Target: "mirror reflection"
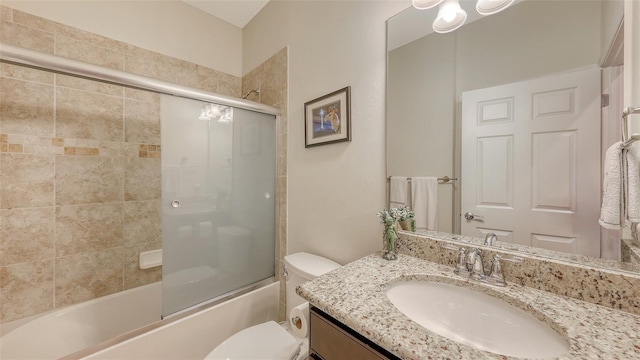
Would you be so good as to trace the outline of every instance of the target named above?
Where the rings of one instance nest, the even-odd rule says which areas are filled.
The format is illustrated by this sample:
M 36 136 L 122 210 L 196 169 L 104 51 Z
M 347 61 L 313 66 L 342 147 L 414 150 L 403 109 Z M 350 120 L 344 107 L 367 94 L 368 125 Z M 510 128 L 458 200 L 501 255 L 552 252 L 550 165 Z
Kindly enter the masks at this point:
M 411 7 L 388 20 L 387 145 L 387 174 L 391 180 L 390 196 L 404 195 L 408 204 L 414 199 L 412 178 L 449 176 L 458 180 L 437 183 L 434 227 L 426 229 L 482 238 L 491 231 L 501 241 L 522 249 L 544 249 L 544 253 L 622 260 L 622 232 L 602 229 L 599 225 L 603 159 L 607 148 L 620 139 L 623 88 L 622 33 L 623 1 L 519 1 L 497 14 L 482 16 L 475 10 L 476 2 L 461 0 L 460 5 L 468 14 L 464 25 L 449 33 L 434 33 L 432 26 L 439 9 L 419 10 Z M 399 188 L 397 182 L 409 177 L 408 185 Z

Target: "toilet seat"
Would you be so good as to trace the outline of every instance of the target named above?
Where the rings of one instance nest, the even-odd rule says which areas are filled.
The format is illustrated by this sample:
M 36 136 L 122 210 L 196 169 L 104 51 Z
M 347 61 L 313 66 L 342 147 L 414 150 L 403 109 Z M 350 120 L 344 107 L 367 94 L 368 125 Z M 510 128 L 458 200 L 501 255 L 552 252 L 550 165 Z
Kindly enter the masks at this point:
M 245 329 L 229 337 L 207 355 L 205 360 L 224 359 L 259 359 L 282 360 L 290 360 L 295 358 L 300 351 L 300 342 L 277 323 L 273 321 L 269 321 Z

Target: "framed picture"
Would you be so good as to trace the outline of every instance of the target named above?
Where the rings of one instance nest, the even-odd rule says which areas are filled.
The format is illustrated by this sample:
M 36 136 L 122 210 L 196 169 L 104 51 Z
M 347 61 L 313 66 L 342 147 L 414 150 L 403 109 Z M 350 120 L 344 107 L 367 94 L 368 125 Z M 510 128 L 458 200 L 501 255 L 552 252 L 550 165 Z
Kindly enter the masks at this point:
M 351 141 L 350 106 L 350 86 L 344 88 L 305 103 L 305 147 L 309 147 L 346 141 Z

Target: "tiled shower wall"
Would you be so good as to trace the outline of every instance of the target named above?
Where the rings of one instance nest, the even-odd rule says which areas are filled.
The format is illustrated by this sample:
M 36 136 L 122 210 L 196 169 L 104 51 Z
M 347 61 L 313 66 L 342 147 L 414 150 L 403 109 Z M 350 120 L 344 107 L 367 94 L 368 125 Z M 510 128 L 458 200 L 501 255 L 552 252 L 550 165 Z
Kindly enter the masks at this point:
M 5 322 L 161 280 L 161 268 L 140 270 L 137 265 L 139 252 L 161 248 L 161 231 L 160 124 L 159 95 L 0 63 L 0 322 Z M 243 92 L 243 80 L 237 77 L 106 38 L 8 8 L 0 6 L 0 42 L 20 46 L 238 98 Z M 286 48 L 251 73 L 252 84 L 262 86 L 259 101 L 285 109 L 286 89 Z M 285 249 L 286 231 L 286 116 L 281 116 L 278 126 L 278 190 L 282 196 L 278 206 L 278 224 L 279 254 Z
M 288 137 L 287 124 L 288 70 L 288 49 L 284 48 L 243 77 L 242 84 L 243 94 L 253 89 L 259 89 L 259 94 L 253 93 L 249 95 L 247 99 L 278 108 L 282 112 L 277 121 L 277 165 L 276 174 L 277 178 L 276 185 L 277 189 L 276 220 L 276 278 L 279 278 L 284 266 L 283 260 L 287 252 L 287 141 Z M 279 314 L 280 320 L 285 320 L 285 281 L 280 281 L 280 304 Z

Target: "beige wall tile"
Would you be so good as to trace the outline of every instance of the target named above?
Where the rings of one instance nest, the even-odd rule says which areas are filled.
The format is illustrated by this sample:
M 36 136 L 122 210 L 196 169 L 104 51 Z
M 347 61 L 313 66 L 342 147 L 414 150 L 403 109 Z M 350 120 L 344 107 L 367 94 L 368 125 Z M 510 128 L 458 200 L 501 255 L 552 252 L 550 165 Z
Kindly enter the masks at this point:
M 132 53 L 136 46 L 102 36 L 101 35 L 93 34 L 92 39 L 92 43 L 99 46 L 123 53 L 123 54 Z
M 77 40 L 88 43 L 92 42 L 93 37 L 92 33 L 83 30 L 59 23 L 55 23 L 55 29 L 54 31 L 56 35 L 56 40 L 60 37 L 65 37 Z
M 0 266 L 4 266 L 18 263 L 35 261 L 52 258 L 54 257 L 54 243 L 53 239 L 54 229 L 54 207 L 23 209 L 0 210 Z
M 122 142 L 114 141 L 101 141 L 99 145 L 99 155 L 102 156 L 113 157 L 124 156 L 124 145 Z
M 220 80 L 218 86 L 217 93 L 223 95 L 231 96 L 234 97 L 238 97 L 238 98 L 242 96 L 241 91 L 242 91 L 241 86 L 241 84 L 235 82 L 228 82 Z
M 128 99 L 136 100 L 144 102 L 155 103 L 159 104 L 162 96 L 169 96 L 167 95 L 160 95 L 160 94 L 147 91 L 125 88 L 125 98 Z
M 127 99 L 125 102 L 125 141 L 136 143 L 160 144 L 160 104 L 136 101 Z
M 28 82 L 5 78 L 0 78 L 0 92 L 3 96 L 0 100 L 0 132 L 4 133 L 25 134 L 44 136 L 52 136 L 54 127 L 54 95 L 52 86 L 32 82 Z
M 123 132 L 123 98 L 110 96 L 67 88 L 56 88 L 56 137 L 60 137 L 86 139 L 107 140 L 113 141 L 122 140 Z
M 120 52 L 115 51 L 83 41 L 73 39 L 63 36 L 56 36 L 56 43 L 55 50 L 57 55 L 76 60 L 98 65 L 117 70 L 124 70 L 124 54 Z M 90 36 L 88 41 L 92 41 L 92 36 Z
M 159 242 L 162 238 L 162 225 L 161 202 L 158 198 L 158 200 L 142 201 L 126 201 L 124 204 L 124 245 L 128 246 L 133 245 L 151 242 Z
M 35 29 L 40 30 L 51 33 L 55 33 L 56 24 L 55 22 L 36 16 L 17 10 L 13 10 L 13 20 L 15 23 L 30 27 Z
M 43 52 L 53 54 L 54 52 L 54 36 L 51 32 L 46 32 L 31 28 L 26 26 L 5 21 L 0 21 L 0 41 L 6 44 L 18 46 Z
M 287 200 L 287 177 L 282 176 L 278 176 L 276 180 L 276 184 L 277 188 L 276 190 L 278 195 L 277 204 L 280 214 L 280 218 L 287 218 L 287 210 L 286 206 Z
M 97 252 L 78 254 L 57 258 L 55 262 L 55 303 L 57 307 L 73 304 L 118 292 L 123 290 L 123 274 L 124 256 L 123 248 L 119 247 Z
M 13 9 L 0 5 L 0 20 L 12 22 L 13 20 Z
M 279 176 L 286 176 L 287 172 L 287 156 L 288 134 L 286 133 L 277 133 L 277 152 L 276 175 Z
M 122 201 L 123 197 L 124 165 L 123 158 L 72 156 L 56 155 L 56 205 L 62 205 L 100 203 Z
M 13 78 L 19 80 L 23 80 L 37 82 L 52 85 L 54 81 L 54 74 L 52 73 L 40 70 L 23 67 L 4 63 L 0 63 L 0 76 L 3 77 Z
M 162 267 L 157 267 L 149 269 L 139 269 L 139 256 L 140 252 L 154 250 L 162 248 L 162 245 L 160 241 L 153 241 L 151 242 L 135 245 L 125 247 L 124 283 L 124 290 L 129 289 L 148 284 L 162 280 Z
M 136 50 L 135 54 L 130 55 L 130 54 L 125 55 L 125 70 L 132 73 L 151 77 L 157 79 L 167 81 L 172 83 L 176 83 L 177 77 L 177 70 L 170 62 L 165 59 L 158 59 L 158 56 L 152 52 L 144 50 Z
M 73 254 L 98 251 L 123 245 L 123 203 L 102 204 L 74 205 L 56 207 L 56 229 L 55 240 L 56 256 L 60 257 Z
M 120 86 L 93 81 L 59 74 L 56 74 L 56 86 L 72 88 L 85 91 L 119 97 L 123 97 L 124 92 L 124 88 Z
M 207 91 L 217 93 L 219 79 L 215 70 L 202 66 L 198 66 L 198 80 L 199 84 L 198 88 Z
M 177 79 L 176 83 L 180 85 L 198 88 L 200 82 L 200 78 L 198 70 L 198 65 L 181 60 L 177 68 Z
M 53 282 L 54 264 L 53 260 L 47 260 L 45 261 L 23 263 L 7 266 L 0 267 L 0 322 L 6 322 L 44 312 L 53 309 L 54 305 L 54 287 Z
M 139 158 L 127 157 L 125 167 L 125 179 L 124 192 L 125 201 L 153 200 L 161 198 L 161 163 L 159 158 Z
M 54 160 L 53 155 L 42 155 L 20 154 L 4 153 L 0 155 L 0 206 L 5 209 L 14 208 L 52 206 L 54 199 Z

